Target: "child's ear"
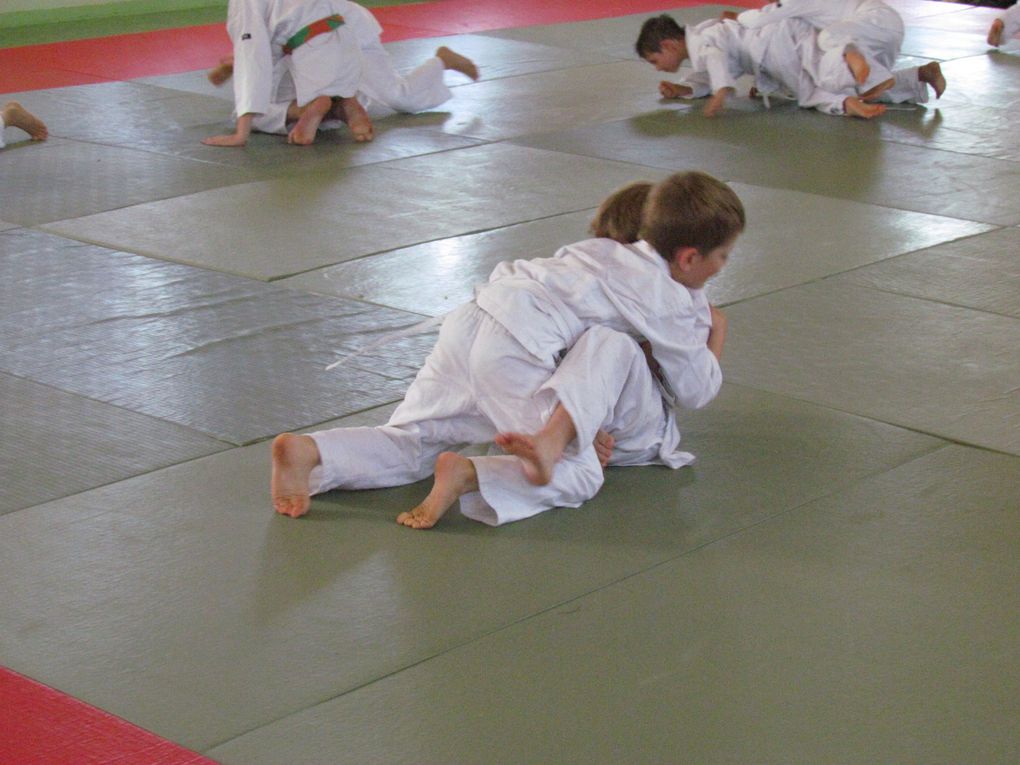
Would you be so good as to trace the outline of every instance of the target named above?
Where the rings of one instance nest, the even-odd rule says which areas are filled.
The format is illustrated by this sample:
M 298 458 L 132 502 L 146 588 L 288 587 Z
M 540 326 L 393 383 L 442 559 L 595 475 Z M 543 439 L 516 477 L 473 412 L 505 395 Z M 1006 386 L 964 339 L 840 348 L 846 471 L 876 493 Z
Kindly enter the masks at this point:
M 693 247 L 679 247 L 674 251 L 673 262 L 683 272 L 688 271 L 695 259 L 699 254 L 697 249 Z

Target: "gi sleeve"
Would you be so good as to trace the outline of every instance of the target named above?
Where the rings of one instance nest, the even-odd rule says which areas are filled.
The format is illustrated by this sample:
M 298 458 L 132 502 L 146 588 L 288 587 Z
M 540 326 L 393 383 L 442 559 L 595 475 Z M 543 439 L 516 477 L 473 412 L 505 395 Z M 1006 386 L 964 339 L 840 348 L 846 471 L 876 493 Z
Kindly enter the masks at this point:
M 737 21 L 746 28 L 755 29 L 763 27 L 771 23 L 775 23 L 787 18 L 797 17 L 803 10 L 796 1 L 786 0 L 786 2 L 772 2 L 759 9 L 746 10 L 738 14 Z
M 273 74 L 273 61 L 270 38 L 265 18 L 256 3 L 243 0 L 239 2 L 231 0 L 228 11 L 227 31 L 233 43 L 234 57 L 234 69 L 233 82 L 236 114 L 240 116 L 247 113 L 262 114 L 267 112 L 271 98 L 274 81 Z

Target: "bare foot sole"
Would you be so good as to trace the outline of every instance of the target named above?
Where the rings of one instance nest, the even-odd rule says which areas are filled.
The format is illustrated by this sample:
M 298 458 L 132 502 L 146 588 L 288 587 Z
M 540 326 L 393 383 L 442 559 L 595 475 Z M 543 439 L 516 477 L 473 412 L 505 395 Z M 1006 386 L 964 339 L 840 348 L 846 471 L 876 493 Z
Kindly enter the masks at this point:
M 1002 37 L 1004 29 L 1004 23 L 1002 19 L 995 19 L 990 28 L 987 38 L 987 43 L 992 46 L 999 47 L 1002 43 Z
M 473 80 L 477 81 L 479 77 L 479 70 L 472 60 L 444 46 L 437 48 L 435 55 L 443 62 L 445 69 L 456 71 L 461 73 Z
M 297 122 L 288 135 L 288 143 L 298 145 L 309 145 L 313 143 L 319 126 L 323 119 L 330 110 L 332 102 L 329 96 L 322 95 L 318 97 L 302 108 L 301 114 Z
M 946 88 L 947 84 L 940 65 L 936 60 L 924 65 L 919 68 L 919 79 L 932 87 L 935 92 L 936 99 L 940 98 Z
M 309 477 L 312 470 L 320 461 L 318 449 L 312 437 L 286 433 L 277 436 L 272 445 L 272 465 L 271 494 L 274 508 L 277 513 L 295 518 L 299 517 L 307 512 L 310 504 Z
M 874 101 L 895 85 L 895 78 L 891 78 L 880 83 L 859 96 L 861 100 L 868 102 Z
M 845 100 L 844 105 L 847 114 L 865 119 L 870 119 L 880 116 L 886 112 L 886 107 L 882 104 L 873 104 L 867 103 L 856 97 L 850 97 Z
M 452 452 L 444 452 L 437 457 L 433 488 L 423 502 L 411 510 L 400 514 L 396 519 L 397 523 L 415 529 L 428 529 L 433 527 L 460 496 L 478 488 L 477 475 L 473 463 L 467 458 Z
M 856 83 L 860 85 L 867 81 L 870 74 L 870 66 L 862 54 L 854 48 L 850 48 L 844 53 L 844 58 L 853 76 Z
M 528 482 L 534 485 L 546 485 L 551 481 L 556 463 L 561 455 L 560 452 L 549 449 L 543 441 L 527 434 L 513 433 L 500 433 L 495 438 L 495 443 L 508 453 L 516 456 L 521 460 L 523 472 Z
M 356 142 L 371 142 L 374 137 L 374 129 L 368 114 L 355 97 L 339 99 L 339 108 L 343 121 L 347 123 Z
M 4 122 L 9 126 L 16 127 L 28 133 L 32 141 L 45 141 L 48 136 L 48 130 L 44 123 L 15 101 L 10 101 L 3 106 Z

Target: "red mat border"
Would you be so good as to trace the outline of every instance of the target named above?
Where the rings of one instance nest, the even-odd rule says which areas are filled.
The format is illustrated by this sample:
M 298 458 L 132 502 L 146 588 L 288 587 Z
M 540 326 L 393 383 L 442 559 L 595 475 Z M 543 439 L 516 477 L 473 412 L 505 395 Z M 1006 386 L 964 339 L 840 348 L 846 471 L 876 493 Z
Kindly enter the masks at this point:
M 124 80 L 198 70 L 210 67 L 231 50 L 223 23 L 64 42 L 0 49 L 0 93 L 7 93 Z M 385 41 L 470 33 L 496 29 L 589 20 L 703 5 L 701 0 L 510 0 L 437 0 L 423 3 L 372 8 L 373 12 L 383 25 Z M 728 4 L 743 7 L 759 7 L 762 0 L 729 0 Z

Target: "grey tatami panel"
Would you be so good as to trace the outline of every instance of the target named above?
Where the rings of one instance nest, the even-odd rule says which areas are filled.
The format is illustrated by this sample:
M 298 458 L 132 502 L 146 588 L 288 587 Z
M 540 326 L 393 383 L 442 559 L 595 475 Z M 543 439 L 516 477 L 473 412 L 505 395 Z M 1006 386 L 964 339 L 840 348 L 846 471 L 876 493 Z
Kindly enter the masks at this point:
M 473 298 L 475 285 L 484 283 L 495 266 L 503 260 L 551 256 L 560 246 L 588 237 L 594 209 L 564 214 L 482 232 L 439 240 L 351 261 L 282 280 L 278 284 L 315 293 L 348 297 L 410 311 L 438 316 L 446 313 Z M 658 175 L 658 171 L 645 174 L 650 178 Z
M 740 238 L 725 270 L 708 285 L 707 290 L 713 303 L 726 304 L 849 270 L 925 246 L 955 239 L 988 230 L 989 226 L 972 222 L 898 210 L 816 195 L 738 184 L 732 184 L 744 203 L 748 218 L 748 231 Z
M 531 26 L 487 32 L 490 36 L 525 41 L 580 51 L 600 51 L 615 58 L 632 60 L 637 58 L 634 45 L 643 21 L 662 12 L 650 12 L 624 16 L 579 22 Z M 711 18 L 717 18 L 723 10 L 742 10 L 734 6 L 721 4 L 700 6 L 693 8 L 676 8 L 665 11 L 674 17 L 679 24 L 693 24 Z
M 1020 319 L 855 286 L 852 276 L 838 276 L 824 282 L 802 286 L 734 306 L 729 310 L 730 330 L 726 351 L 728 379 L 983 447 L 1020 454 L 1020 391 L 1017 387 L 1017 349 L 1020 345 Z
M 226 449 L 227 445 L 195 431 L 31 382 L 0 373 L 0 473 L 3 477 L 3 488 L 0 494 L 0 515 Z
M 0 370 L 124 408 L 173 422 L 237 444 L 271 436 L 283 430 L 309 425 L 400 398 L 434 341 L 434 335 L 421 335 L 392 343 L 335 371 L 325 372 L 324 367 L 339 356 L 361 347 L 381 333 L 417 323 L 422 317 L 351 301 L 315 296 L 263 283 L 80 244 L 39 232 L 17 230 L 0 234 L 0 263 L 3 267 Z
M 1008 228 L 912 253 L 858 270 L 849 275 L 847 281 L 872 288 L 1020 318 L 1020 228 Z
M 51 138 L 46 143 L 31 145 L 32 151 L 3 151 L 3 176 L 8 189 L 32 188 L 32 193 L 4 193 L 2 213 L 6 220 L 23 225 L 30 225 L 87 215 L 98 212 L 242 182 L 253 177 L 243 171 L 125 148 Z
M 700 114 L 701 104 L 669 106 L 667 110 L 630 119 L 521 139 L 516 143 L 546 149 L 648 164 L 671 169 L 700 168 L 726 179 L 766 186 L 792 189 L 897 208 L 1004 225 L 1020 223 L 1020 213 L 1012 200 L 1018 171 L 1012 163 L 878 140 L 884 124 L 914 121 L 913 112 L 891 112 L 879 121 L 864 122 L 833 117 L 783 104 L 769 110 L 737 98 L 736 109 L 716 119 L 706 119 Z M 789 161 L 788 148 L 796 145 L 796 161 Z M 804 172 L 808 168 L 825 168 L 825 172 Z
M 1013 762 L 1020 744 L 1015 724 L 1020 678 L 1011 663 L 1020 606 L 1014 583 L 1020 575 L 1015 549 L 1020 537 L 1017 515 L 1001 509 L 1015 505 L 1020 459 L 952 446 L 844 491 L 547 612 L 211 750 L 210 754 L 227 765 L 273 765 L 285 761 L 345 763 L 497 762 L 616 763 L 825 763 L 833 765 L 886 762 Z
M 0 655 L 9 666 L 187 746 L 202 750 L 438 655 L 859 480 L 909 461 L 940 446 L 935 439 L 814 406 L 729 386 L 714 407 L 684 417 L 685 444 L 703 459 L 694 467 L 675 472 L 661 467 L 612 470 L 605 490 L 583 509 L 557 511 L 494 532 L 453 512 L 432 533 L 417 532 L 394 524 L 395 515 L 421 499 L 427 484 L 377 491 L 327 493 L 314 501 L 309 516 L 297 521 L 272 514 L 268 500 L 268 444 L 232 450 L 0 518 L 0 612 Z
M 619 162 L 591 159 L 503 144 L 495 144 L 397 161 L 370 168 L 335 169 L 184 196 L 47 226 L 49 230 L 71 237 L 166 259 L 264 279 L 277 278 L 395 248 L 595 206 L 614 188 L 642 175 L 643 168 Z M 266 215 L 265 210 L 279 209 L 284 202 L 301 201 L 287 208 L 287 215 Z M 492 202 L 495 189 L 499 190 L 499 205 Z M 399 209 L 392 205 L 394 197 L 402 200 Z M 192 225 L 181 227 L 179 220 L 188 220 Z
M 708 287 L 712 301 L 724 304 L 810 281 L 914 250 L 986 231 L 988 225 L 801 193 L 735 184 L 751 222 L 725 270 Z M 344 263 L 284 280 L 285 285 L 318 293 L 350 297 L 415 312 L 441 315 L 472 297 L 474 286 L 485 281 L 499 260 L 550 256 L 562 245 L 587 237 L 593 209 L 415 246 Z M 641 176 L 654 181 L 663 171 L 649 171 Z M 819 231 L 818 220 L 825 220 L 825 228 Z

